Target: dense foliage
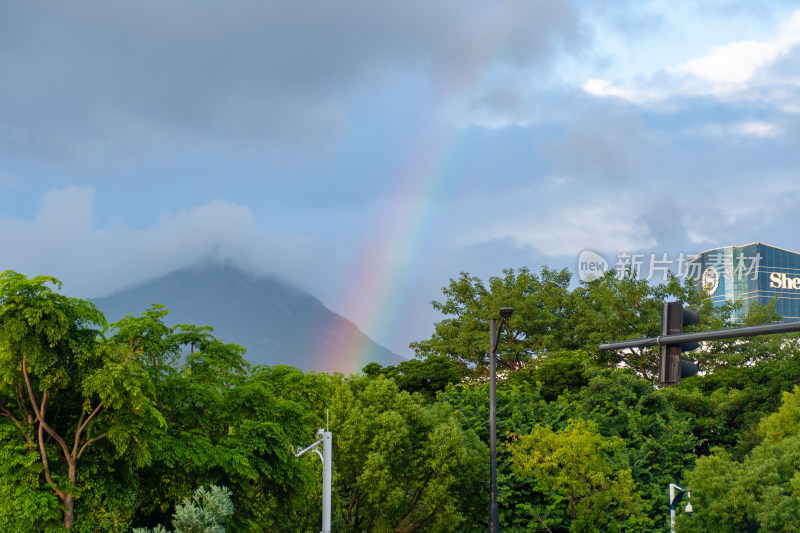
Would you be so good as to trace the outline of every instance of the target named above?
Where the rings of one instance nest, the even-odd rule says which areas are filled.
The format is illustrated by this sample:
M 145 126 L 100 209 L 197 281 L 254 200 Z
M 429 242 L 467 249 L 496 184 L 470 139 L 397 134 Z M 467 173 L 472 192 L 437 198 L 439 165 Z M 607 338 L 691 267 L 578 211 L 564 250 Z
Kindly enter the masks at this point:
M 320 531 L 322 467 L 313 454 L 295 458 L 291 446 L 306 446 L 327 423 L 333 433 L 333 531 L 340 532 L 485 531 L 488 511 L 488 386 L 486 377 L 489 319 L 507 305 L 515 308 L 498 348 L 498 498 L 502 531 L 667 531 L 667 487 L 670 482 L 692 489 L 693 516 L 678 515 L 679 531 L 791 531 L 800 520 L 800 362 L 796 337 L 786 336 L 708 343 L 695 354 L 704 373 L 663 391 L 652 385 L 658 357 L 652 349 L 607 353 L 597 351 L 601 342 L 657 335 L 661 301 L 678 298 L 701 311 L 701 329 L 728 326 L 731 307 L 713 308 L 706 297 L 674 278 L 659 286 L 615 274 L 573 286 L 569 272 L 544 269 L 538 275 L 522 269 L 485 282 L 464 273 L 444 289 L 445 301 L 433 303 L 444 315 L 431 338 L 412 344 L 419 358 L 387 368 L 373 363 L 354 376 L 308 373 L 289 367 L 249 367 L 242 348 L 215 338 L 210 327 L 164 324 L 168 311 L 157 305 L 109 325 L 92 303 L 60 295 L 58 280 L 9 272 L 0 275 L 0 529 L 7 531 L 132 531 Z M 774 306 L 753 306 L 747 320 L 754 324 L 778 319 Z

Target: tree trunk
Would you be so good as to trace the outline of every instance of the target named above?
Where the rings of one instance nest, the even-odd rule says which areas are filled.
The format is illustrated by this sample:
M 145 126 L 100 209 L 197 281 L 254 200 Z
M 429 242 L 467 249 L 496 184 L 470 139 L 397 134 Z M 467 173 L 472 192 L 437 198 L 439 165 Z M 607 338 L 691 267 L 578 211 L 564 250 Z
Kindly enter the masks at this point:
M 66 529 L 71 530 L 74 520 L 74 495 L 70 494 L 67 494 L 64 503 L 66 507 L 64 514 L 64 525 Z

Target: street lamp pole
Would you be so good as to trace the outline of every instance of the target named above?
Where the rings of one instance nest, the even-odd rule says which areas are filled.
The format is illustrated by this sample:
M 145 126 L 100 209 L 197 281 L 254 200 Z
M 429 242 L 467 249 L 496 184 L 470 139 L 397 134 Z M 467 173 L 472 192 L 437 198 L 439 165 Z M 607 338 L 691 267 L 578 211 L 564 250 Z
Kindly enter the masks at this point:
M 513 308 L 505 307 L 500 309 L 501 321 L 498 329 L 495 317 L 490 319 L 490 359 L 489 363 L 490 373 L 490 414 L 490 504 L 489 533 L 499 533 L 499 522 L 497 500 L 497 473 L 496 440 L 496 350 L 501 332 L 506 320 L 513 314 Z
M 490 318 L 490 341 L 491 345 L 490 358 L 490 407 L 489 411 L 490 419 L 490 508 L 489 533 L 499 533 L 499 524 L 497 503 L 496 440 L 496 370 L 495 353 L 496 347 L 495 340 L 496 318 Z

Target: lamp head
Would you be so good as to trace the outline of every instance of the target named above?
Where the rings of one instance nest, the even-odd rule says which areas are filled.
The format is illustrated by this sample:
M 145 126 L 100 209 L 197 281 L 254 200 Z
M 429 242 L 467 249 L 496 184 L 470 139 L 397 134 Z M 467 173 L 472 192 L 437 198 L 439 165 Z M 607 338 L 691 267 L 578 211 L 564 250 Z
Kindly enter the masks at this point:
M 694 511 L 690 502 L 688 502 L 685 508 L 685 512 L 686 514 L 690 514 Z
M 499 312 L 500 316 L 504 319 L 507 319 L 511 317 L 514 311 L 514 308 L 510 307 L 502 307 L 504 308 L 500 308 Z

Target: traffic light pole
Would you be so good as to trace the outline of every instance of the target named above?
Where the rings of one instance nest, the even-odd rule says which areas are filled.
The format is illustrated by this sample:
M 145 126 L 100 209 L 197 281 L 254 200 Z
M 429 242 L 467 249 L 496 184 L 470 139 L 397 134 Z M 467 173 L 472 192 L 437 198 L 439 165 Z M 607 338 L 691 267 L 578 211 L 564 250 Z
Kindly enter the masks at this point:
M 607 351 L 630 348 L 650 347 L 655 346 L 680 344 L 688 342 L 697 342 L 774 334 L 796 332 L 800 332 L 800 321 L 786 322 L 713 330 L 691 333 L 686 333 L 671 335 L 662 335 L 658 337 L 612 342 L 599 345 L 599 350 Z

